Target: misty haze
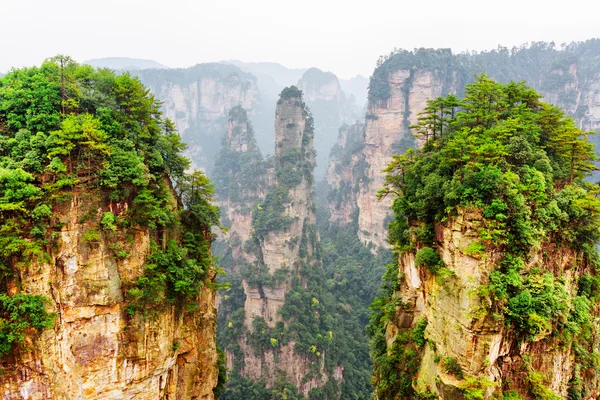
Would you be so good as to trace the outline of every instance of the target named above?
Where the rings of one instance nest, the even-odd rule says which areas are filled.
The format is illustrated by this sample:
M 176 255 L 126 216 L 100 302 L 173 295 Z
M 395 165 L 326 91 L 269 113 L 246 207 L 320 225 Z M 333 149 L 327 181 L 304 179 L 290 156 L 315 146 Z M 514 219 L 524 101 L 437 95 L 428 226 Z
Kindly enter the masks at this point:
M 591 400 L 600 398 L 600 181 L 598 154 L 600 123 L 600 6 L 579 0 L 562 4 L 510 1 L 495 4 L 464 0 L 457 3 L 305 1 L 297 4 L 271 0 L 215 2 L 115 0 L 100 2 L 23 0 L 2 3 L 0 94 L 0 394 L 6 400 L 136 399 L 309 400 L 464 400 Z

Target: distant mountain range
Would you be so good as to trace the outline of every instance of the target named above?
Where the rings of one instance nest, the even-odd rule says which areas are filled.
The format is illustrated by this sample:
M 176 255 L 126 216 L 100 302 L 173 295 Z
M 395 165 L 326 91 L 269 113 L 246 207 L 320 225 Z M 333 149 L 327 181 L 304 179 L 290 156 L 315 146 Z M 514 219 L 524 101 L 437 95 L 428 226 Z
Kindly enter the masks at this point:
M 281 88 L 292 85 L 296 85 L 298 81 L 309 68 L 288 68 L 280 64 L 272 62 L 252 62 L 248 63 L 237 60 L 229 60 L 221 62 L 234 65 L 247 72 L 251 73 L 258 78 L 262 90 L 273 96 L 278 96 Z M 354 78 L 346 79 L 338 78 L 340 85 L 345 93 L 349 95 L 353 95 L 357 104 L 361 105 L 365 105 L 367 101 L 367 91 L 369 82 L 368 78 L 357 74 Z
M 238 60 L 225 60 L 220 63 L 234 65 L 246 72 L 253 74 L 258 79 L 262 92 L 269 97 L 277 97 L 283 87 L 295 85 L 308 68 L 288 68 L 278 63 L 272 62 L 245 62 Z M 115 70 L 169 69 L 169 67 L 156 61 L 148 59 L 141 59 L 125 57 L 107 57 L 84 61 L 84 64 L 88 64 L 97 68 L 107 68 Z M 369 79 L 361 75 L 357 75 L 349 79 L 338 78 L 341 86 L 344 92 L 349 95 L 353 95 L 357 104 L 362 106 L 366 104 L 367 100 L 367 91 Z

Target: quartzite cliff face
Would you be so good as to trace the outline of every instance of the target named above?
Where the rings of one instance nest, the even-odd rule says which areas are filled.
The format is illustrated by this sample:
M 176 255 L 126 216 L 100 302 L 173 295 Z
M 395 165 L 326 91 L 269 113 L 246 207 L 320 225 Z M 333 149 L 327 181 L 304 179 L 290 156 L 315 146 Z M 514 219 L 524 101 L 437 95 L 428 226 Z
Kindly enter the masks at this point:
M 180 154 L 183 146 L 171 122 L 162 118 L 158 103 L 137 78 L 79 65 L 66 56 L 46 60 L 41 66 L 12 71 L 0 81 L 0 230 L 2 279 L 0 285 L 0 397 L 7 400 L 134 399 L 213 399 L 218 387 L 222 362 L 216 344 L 215 270 L 210 249 L 211 227 L 218 224 L 218 209 L 212 202 L 210 181 L 200 172 L 184 173 L 189 161 Z
M 198 310 L 192 313 L 180 313 L 173 305 L 153 316 L 130 316 L 126 310 L 125 296 L 127 291 L 144 272 L 151 238 L 146 230 L 128 230 L 94 239 L 87 232 L 96 232 L 98 221 L 104 211 L 113 211 L 116 215 L 128 205 L 123 203 L 110 206 L 99 203 L 94 193 L 79 192 L 55 209 L 57 222 L 62 225 L 57 238 L 57 245 L 49 255 L 49 261 L 29 264 L 28 273 L 22 275 L 20 285 L 21 292 L 40 294 L 52 300 L 49 309 L 57 314 L 53 328 L 45 330 L 40 336 L 28 336 L 24 345 L 3 364 L 4 374 L 0 379 L 0 383 L 3 399 L 119 399 L 124 398 L 147 399 L 212 399 L 217 380 L 216 321 L 215 293 L 213 289 L 205 288 L 196 303 Z M 118 242 L 123 244 L 122 250 L 129 254 L 125 258 L 115 256 L 112 246 Z M 116 237 L 129 237 L 126 243 L 119 242 Z M 210 273 L 208 280 L 214 280 L 214 273 Z
M 284 383 L 294 385 L 303 395 L 326 384 L 334 377 L 339 381 L 343 370 L 325 371 L 324 362 L 327 352 L 315 344 L 299 343 L 294 320 L 298 318 L 312 318 L 319 324 L 317 311 L 319 302 L 315 297 L 308 299 L 313 308 L 306 316 L 289 315 L 284 308 L 295 307 L 309 284 L 306 273 L 323 270 L 317 251 L 318 239 L 314 201 L 312 172 L 315 165 L 312 118 L 302 99 L 302 94 L 296 87 L 285 88 L 277 105 L 275 123 L 276 142 L 274 159 L 263 163 L 259 155 L 251 156 L 252 140 L 244 134 L 247 126 L 246 118 L 240 119 L 231 114 L 228 146 L 230 150 L 229 159 L 245 160 L 238 167 L 254 176 L 228 185 L 228 193 L 223 192 L 220 202 L 232 216 L 230 235 L 224 244 L 227 248 L 228 269 L 232 271 L 232 279 L 243 288 L 243 293 L 236 293 L 236 286 L 222 301 L 221 312 L 223 324 L 220 335 L 227 351 L 230 368 L 252 382 L 262 382 L 268 389 Z M 217 161 L 217 183 L 222 175 L 222 153 Z M 289 296 L 296 305 L 288 306 Z M 244 143 L 236 147 L 231 143 Z
M 364 124 L 357 122 L 351 125 L 344 124 L 339 130 L 337 141 L 330 154 L 326 177 L 328 185 L 327 206 L 329 213 L 329 221 L 334 224 L 343 226 L 352 222 L 357 216 L 358 209 L 357 204 L 358 193 L 361 187 L 366 184 L 367 165 L 364 155 Z
M 219 243 L 228 248 L 224 253 L 230 253 L 231 258 L 230 262 L 225 261 L 227 272 L 237 274 L 241 264 L 255 261 L 255 254 L 243 250 L 244 244 L 251 239 L 252 231 L 252 213 L 256 206 L 257 202 L 263 199 L 272 183 L 273 171 L 264 160 L 256 142 L 254 131 L 245 109 L 241 106 L 236 106 L 230 110 L 226 133 L 222 148 L 215 159 L 214 179 L 216 186 L 217 201 L 221 209 L 224 222 L 228 229 L 227 233 L 221 237 Z
M 489 277 L 503 254 L 490 250 L 484 254 L 474 255 L 469 247 L 479 239 L 478 231 L 483 219 L 478 211 L 461 210 L 457 216 L 435 227 L 442 261 L 453 274 L 442 280 L 415 266 L 415 252 L 404 253 L 399 258 L 400 289 L 394 295 L 401 303 L 386 327 L 385 338 L 388 348 L 392 348 L 402 335 L 411 334 L 420 321 L 427 321 L 424 338 L 435 345 L 424 345 L 414 387 L 417 393 L 434 393 L 439 399 L 465 399 L 465 388 L 480 390 L 482 399 L 493 399 L 501 391 L 507 392 L 514 391 L 524 396 L 528 393 L 537 393 L 535 397 L 517 397 L 522 398 L 558 398 L 554 397 L 538 397 L 546 388 L 562 398 L 570 398 L 569 388 L 582 383 L 585 399 L 596 399 L 599 376 L 586 375 L 578 384 L 572 380 L 580 372 L 574 358 L 574 350 L 571 344 L 567 345 L 558 337 L 549 337 L 552 332 L 542 332 L 533 341 L 521 341 L 500 316 L 491 312 L 489 300 L 479 295 L 481 288 L 490 283 Z M 550 245 L 530 259 L 526 269 L 530 271 L 541 267 L 548 271 L 564 271 L 565 292 L 572 296 L 578 295 L 581 255 L 571 249 Z M 447 359 L 453 359 L 469 380 L 459 379 L 444 366 Z M 598 342 L 593 336 L 591 341 Z
M 188 153 L 196 168 L 200 168 L 208 172 L 212 171 L 215 157 L 219 150 L 226 127 L 228 112 L 235 106 L 240 105 L 250 112 L 256 110 L 259 96 L 255 77 L 233 66 L 222 64 L 202 64 L 186 69 L 143 70 L 135 72 L 163 104 L 162 108 L 165 116 L 173 120 L 183 139 L 189 146 Z
M 434 72 L 419 70 L 402 70 L 389 73 L 388 77 L 390 88 L 389 98 L 382 100 L 374 100 L 369 103 L 365 125 L 364 152 L 365 159 L 368 165 L 365 182 L 360 185 L 360 191 L 358 197 L 359 219 L 359 226 L 358 235 L 363 243 L 372 245 L 376 248 L 382 248 L 387 247 L 387 224 L 391 202 L 389 198 L 378 200 L 377 195 L 378 191 L 383 188 L 384 178 L 382 171 L 390 161 L 392 154 L 401 154 L 408 148 L 415 145 L 409 127 L 417 122 L 418 113 L 424 109 L 427 100 L 435 98 L 443 94 L 443 82 L 435 77 Z
M 557 50 L 544 43 L 536 44 L 530 48 L 508 50 L 502 49 L 493 52 L 470 55 L 453 55 L 446 48 L 438 51 L 421 49 L 414 53 L 401 51 L 382 61 L 371 79 L 369 101 L 365 124 L 364 157 L 368 164 L 367 179 L 362 185 L 356 206 L 360 209 L 358 235 L 365 244 L 372 244 L 377 248 L 388 247 L 386 228 L 389 217 L 390 199 L 377 200 L 377 193 L 383 186 L 382 170 L 390 162 L 392 154 L 402 154 L 408 147 L 419 146 L 412 137 L 410 126 L 416 123 L 420 112 L 424 110 L 427 101 L 449 93 L 462 94 L 467 83 L 472 82 L 475 75 L 483 72 L 502 82 L 524 80 L 544 96 L 544 100 L 560 107 L 573 117 L 583 130 L 600 130 L 600 71 L 595 66 L 600 53 L 599 40 L 594 40 Z M 536 57 L 537 63 L 530 63 L 531 57 Z

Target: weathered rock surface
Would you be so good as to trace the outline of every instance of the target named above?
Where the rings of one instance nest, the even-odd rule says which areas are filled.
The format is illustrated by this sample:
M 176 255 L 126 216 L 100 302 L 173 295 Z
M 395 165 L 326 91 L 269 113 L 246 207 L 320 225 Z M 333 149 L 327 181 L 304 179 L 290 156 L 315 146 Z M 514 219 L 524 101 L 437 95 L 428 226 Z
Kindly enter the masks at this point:
M 210 172 L 213 167 L 215 156 L 219 151 L 223 134 L 226 128 L 228 112 L 238 104 L 251 113 L 256 108 L 259 96 L 255 77 L 232 66 L 221 64 L 201 64 L 187 69 L 147 70 L 136 72 L 144 84 L 149 87 L 158 99 L 163 102 L 163 114 L 174 122 L 183 139 L 189 146 L 187 153 L 193 163 L 193 167 Z
M 529 368 L 538 372 L 546 378 L 547 387 L 562 398 L 567 398 L 567 391 L 574 374 L 575 365 L 571 346 L 560 345 L 560 340 L 543 334 L 538 341 L 521 341 L 507 325 L 500 313 L 495 315 L 487 297 L 478 295 L 478 289 L 489 283 L 489 275 L 502 255 L 490 248 L 484 254 L 474 255 L 468 251 L 469 245 L 478 239 L 477 229 L 482 220 L 480 213 L 473 210 L 459 210 L 458 215 L 444 223 L 436 225 L 437 249 L 450 273 L 441 278 L 426 272 L 425 268 L 415 267 L 415 251 L 400 254 L 399 261 L 400 290 L 393 295 L 402 300 L 404 307 L 398 307 L 392 321 L 386 327 L 386 343 L 391 347 L 399 333 L 414 327 L 419 320 L 426 319 L 428 323 L 425 332 L 425 338 L 430 342 L 423 349 L 416 387 L 417 392 L 428 392 L 436 394 L 441 399 L 464 399 L 465 382 L 446 372 L 441 361 L 449 357 L 457 361 L 465 376 L 475 379 L 484 379 L 492 384 L 482 393 L 485 399 L 497 398 L 500 389 L 506 391 L 515 390 L 522 395 L 530 392 L 524 380 Z M 541 267 L 553 271 L 564 271 L 565 290 L 571 295 L 576 295 L 578 290 L 577 270 L 578 254 L 567 248 L 554 247 L 543 249 L 530 259 L 526 269 Z M 591 390 L 589 398 L 596 398 Z
M 329 157 L 329 165 L 326 176 L 328 185 L 327 206 L 329 213 L 329 221 L 334 224 L 343 225 L 351 223 L 356 216 L 358 211 L 357 201 L 360 188 L 365 182 L 367 166 L 364 155 L 364 143 L 365 125 L 357 121 L 351 125 L 344 124 L 339 130 L 337 141 L 332 150 Z
M 143 274 L 146 257 L 149 250 L 150 237 L 147 231 L 134 229 L 126 232 L 116 232 L 112 237 L 103 233 L 99 240 L 86 239 L 85 232 L 97 228 L 97 222 L 80 222 L 89 217 L 90 204 L 99 204 L 96 197 L 81 193 L 74 193 L 69 201 L 54 210 L 63 226 L 47 261 L 30 264 L 27 273 L 21 276 L 21 292 L 44 295 L 51 300 L 50 309 L 57 314 L 54 327 L 46 330 L 40 335 L 28 336 L 25 343 L 3 367 L 5 372 L 0 378 L 0 391 L 2 399 L 48 399 L 59 400 L 84 399 L 213 399 L 213 389 L 217 383 L 216 319 L 215 294 L 213 289 L 205 288 L 197 302 L 198 310 L 190 313 L 183 313 L 170 306 L 164 311 L 150 317 L 130 316 L 126 311 L 125 294 L 139 276 Z M 125 258 L 115 257 L 111 245 L 118 241 L 129 255 Z M 97 216 L 106 210 L 98 205 Z M 212 272 L 208 279 L 214 280 Z
M 232 351 L 228 348 L 228 361 L 231 368 L 239 364 L 239 372 L 252 381 L 263 381 L 267 388 L 273 388 L 279 378 L 295 386 L 306 395 L 311 389 L 323 386 L 330 378 L 324 370 L 325 352 L 311 357 L 297 353 L 293 339 L 258 352 L 250 340 L 256 320 L 263 321 L 271 329 L 282 323 L 287 324 L 280 312 L 286 301 L 286 296 L 292 288 L 292 280 L 296 278 L 304 279 L 301 274 L 302 268 L 306 266 L 321 268 L 315 247 L 318 236 L 316 232 L 316 212 L 313 201 L 313 179 L 312 174 L 315 164 L 314 135 L 312 118 L 298 88 L 284 89 L 285 96 L 278 101 L 275 118 L 275 156 L 271 162 L 273 166 L 263 164 L 264 170 L 247 189 L 240 192 L 231 191 L 233 179 L 229 180 L 227 200 L 221 203 L 231 221 L 231 227 L 225 242 L 232 250 L 233 270 L 240 274 L 244 297 L 243 302 L 243 333 L 236 339 L 238 347 Z M 253 147 L 251 135 L 247 134 L 247 122 L 243 118 L 236 121 L 230 120 L 226 143 L 231 151 L 248 160 Z M 253 220 L 252 213 L 267 212 L 266 220 L 259 224 Z M 335 379 L 341 380 L 343 369 L 337 368 L 333 374 Z M 322 373 L 309 375 L 316 367 Z M 279 221 L 287 221 L 280 226 Z M 270 201 L 270 195 L 276 195 Z
M 366 118 L 364 157 L 368 164 L 367 178 L 361 188 L 357 201 L 359 211 L 359 237 L 364 243 L 374 245 L 375 249 L 388 247 L 386 230 L 391 204 L 389 199 L 377 200 L 377 192 L 382 188 L 384 175 L 380 172 L 391 161 L 391 155 L 404 152 L 408 147 L 420 145 L 411 136 L 410 125 L 415 124 L 419 114 L 425 108 L 427 100 L 451 93 L 461 94 L 464 90 L 465 84 L 471 81 L 475 73 L 485 72 L 490 66 L 485 67 L 477 64 L 476 58 L 457 62 L 459 56 L 454 56 L 446 71 L 435 68 L 417 68 L 392 70 L 386 74 L 390 89 L 390 96 L 385 100 L 372 99 L 369 103 Z M 584 70 L 575 60 L 558 67 L 547 69 L 541 64 L 533 82 L 530 78 L 526 83 L 538 90 L 543 96 L 545 101 L 552 103 L 562 108 L 575 119 L 582 129 L 591 130 L 600 130 L 600 75 Z M 496 77 L 492 69 L 490 76 L 501 81 L 511 80 L 520 81 L 531 76 L 517 70 Z M 592 141 L 598 142 L 598 138 L 592 137 Z

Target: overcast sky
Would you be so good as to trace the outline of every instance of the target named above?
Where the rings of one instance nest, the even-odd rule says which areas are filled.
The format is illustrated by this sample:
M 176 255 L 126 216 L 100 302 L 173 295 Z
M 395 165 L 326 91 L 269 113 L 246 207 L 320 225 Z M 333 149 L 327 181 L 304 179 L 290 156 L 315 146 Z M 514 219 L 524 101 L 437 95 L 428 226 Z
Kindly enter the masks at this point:
M 79 61 L 95 58 L 115 56 L 153 59 L 171 67 L 189 66 L 197 63 L 233 59 L 248 61 L 275 61 L 290 67 L 317 67 L 347 78 L 357 74 L 370 75 L 380 54 L 389 53 L 394 47 L 412 49 L 416 47 L 450 47 L 455 51 L 493 49 L 499 44 L 509 47 L 531 41 L 545 40 L 560 43 L 600 37 L 600 2 L 593 0 L 546 1 L 532 0 L 430 0 L 393 1 L 375 0 L 142 0 L 0 0 L 0 73 L 12 67 L 39 64 L 44 58 L 59 54 L 67 54 Z

